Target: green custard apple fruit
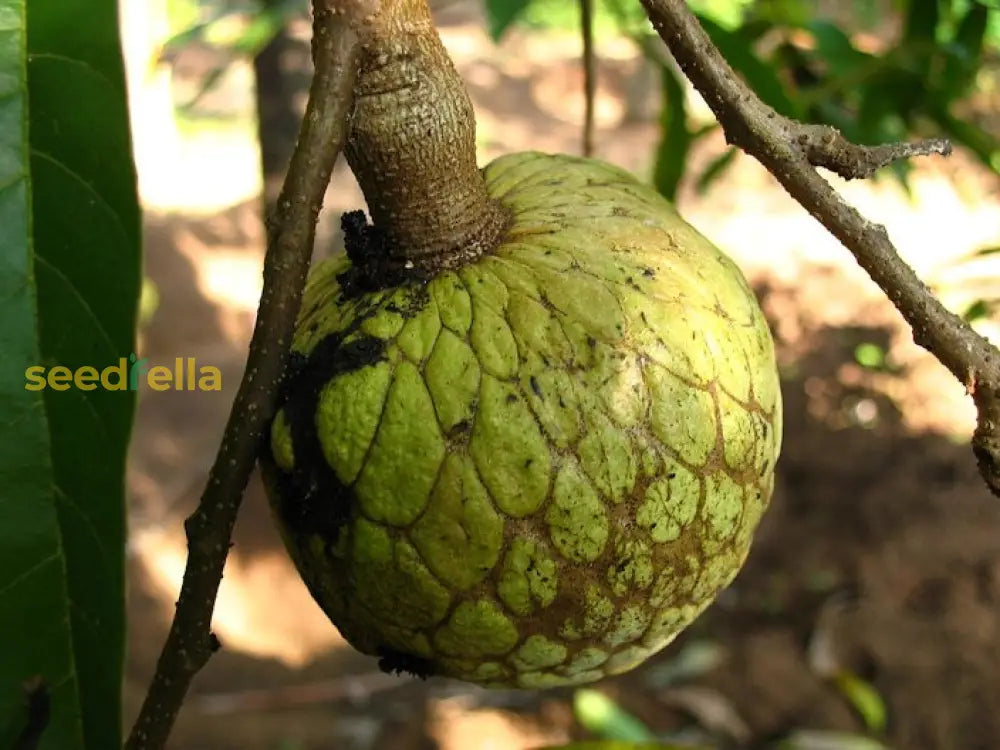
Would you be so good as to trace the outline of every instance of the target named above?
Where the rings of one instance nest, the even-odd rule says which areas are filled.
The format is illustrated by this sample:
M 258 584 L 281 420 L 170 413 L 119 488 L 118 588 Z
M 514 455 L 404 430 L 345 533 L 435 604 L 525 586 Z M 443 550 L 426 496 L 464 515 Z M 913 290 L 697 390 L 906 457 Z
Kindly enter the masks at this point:
M 343 255 L 319 264 L 308 283 L 293 345 L 295 365 L 272 428 L 266 469 L 274 511 L 291 555 L 315 599 L 348 641 L 363 653 L 382 656 L 386 667 L 450 676 L 490 686 L 544 687 L 583 683 L 630 669 L 661 649 L 698 615 L 737 574 L 771 494 L 781 435 L 781 401 L 771 336 L 753 294 L 735 264 L 681 219 L 669 202 L 622 170 L 594 160 L 524 152 L 500 158 L 482 170 L 488 193 L 510 216 L 502 241 L 494 250 L 455 269 L 370 292 L 347 289 L 351 262 Z

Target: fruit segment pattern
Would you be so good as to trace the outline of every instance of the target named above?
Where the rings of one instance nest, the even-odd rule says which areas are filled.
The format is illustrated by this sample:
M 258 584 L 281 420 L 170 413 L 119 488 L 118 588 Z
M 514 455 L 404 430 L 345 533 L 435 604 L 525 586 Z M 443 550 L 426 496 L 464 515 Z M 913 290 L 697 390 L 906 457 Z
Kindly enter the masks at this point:
M 582 683 L 631 669 L 670 642 L 738 572 L 771 494 L 781 436 L 781 403 L 771 337 L 752 292 L 733 263 L 680 218 L 663 198 L 622 170 L 593 160 L 526 152 L 500 158 L 483 170 L 488 190 L 511 214 L 503 244 L 475 262 L 426 280 L 348 297 L 337 280 L 350 263 L 343 256 L 320 263 L 309 280 L 293 346 L 301 371 L 289 381 L 285 404 L 272 425 L 270 480 L 274 507 L 285 541 L 311 592 L 350 643 L 361 651 L 485 685 L 533 688 Z

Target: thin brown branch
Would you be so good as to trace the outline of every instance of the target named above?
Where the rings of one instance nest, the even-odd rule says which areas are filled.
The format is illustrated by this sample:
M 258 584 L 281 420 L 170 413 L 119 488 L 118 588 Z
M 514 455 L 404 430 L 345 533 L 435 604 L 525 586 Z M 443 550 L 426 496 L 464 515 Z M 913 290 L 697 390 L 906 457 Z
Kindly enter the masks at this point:
M 354 33 L 340 14 L 318 4 L 315 10 L 313 49 L 315 73 L 300 133 L 268 235 L 268 247 L 264 263 L 264 285 L 244 376 L 235 398 L 221 444 L 198 507 L 185 523 L 188 543 L 188 560 L 170 632 L 159 658 L 155 675 L 125 747 L 131 750 L 163 748 L 192 678 L 220 645 L 209 627 L 237 512 L 264 435 L 273 414 L 313 247 L 316 222 L 336 159 L 344 143 L 356 69 L 358 44 Z
M 977 405 L 979 419 L 972 443 L 983 477 L 993 493 L 1000 497 L 1000 352 L 959 317 L 945 308 L 900 257 L 883 227 L 866 219 L 845 201 L 814 168 L 821 165 L 849 178 L 866 176 L 895 159 L 930 153 L 947 153 L 951 149 L 944 141 L 864 147 L 851 144 L 831 127 L 803 124 L 781 116 L 763 102 L 731 68 L 699 24 L 684 0 L 641 0 L 653 24 L 682 69 L 717 116 L 729 142 L 757 158 L 796 199 L 855 255 L 856 260 L 882 289 L 911 326 L 915 341 L 933 354 L 965 386 Z
M 594 46 L 593 19 L 593 0 L 580 0 L 581 18 L 581 32 L 583 48 L 582 54 L 584 81 L 584 97 L 585 101 L 582 150 L 584 156 L 592 156 L 594 152 L 594 123 L 595 115 L 594 111 L 596 88 L 596 66 Z

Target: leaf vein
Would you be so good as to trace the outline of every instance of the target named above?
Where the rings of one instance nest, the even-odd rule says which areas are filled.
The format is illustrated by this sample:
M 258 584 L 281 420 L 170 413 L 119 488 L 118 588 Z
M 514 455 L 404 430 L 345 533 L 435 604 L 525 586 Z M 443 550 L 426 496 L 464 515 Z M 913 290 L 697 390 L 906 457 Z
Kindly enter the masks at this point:
M 107 580 L 110 579 L 110 573 L 111 567 L 108 554 L 101 537 L 92 519 L 84 512 L 82 507 L 66 492 L 57 483 L 55 486 L 57 499 L 67 504 L 84 523 L 89 533 L 93 538 L 94 544 L 100 555 L 100 562 Z M 61 526 L 61 514 L 59 514 Z
M 58 561 L 59 553 L 55 552 L 41 560 L 27 570 L 20 574 L 0 588 L 0 598 L 16 586 L 34 574 L 43 567 L 54 561 Z
M 35 256 L 36 260 L 42 264 L 53 273 L 61 279 L 76 298 L 85 311 L 92 320 L 108 349 L 113 355 L 116 351 L 116 348 L 108 333 L 87 300 L 72 281 L 57 267 L 36 251 Z
M 28 57 L 29 63 L 41 60 L 47 60 L 59 62 L 82 68 L 94 76 L 99 78 L 107 84 L 117 90 L 119 89 L 104 72 L 92 66 L 91 64 L 84 60 L 67 56 L 62 54 L 50 52 L 42 52 L 38 53 L 30 53 Z
M 109 204 L 98 190 L 80 174 L 50 153 L 32 148 L 31 154 L 48 161 L 74 179 L 86 190 L 90 193 L 94 201 L 113 218 L 117 229 L 122 238 L 128 239 L 129 235 L 125 228 L 121 218 L 116 210 Z

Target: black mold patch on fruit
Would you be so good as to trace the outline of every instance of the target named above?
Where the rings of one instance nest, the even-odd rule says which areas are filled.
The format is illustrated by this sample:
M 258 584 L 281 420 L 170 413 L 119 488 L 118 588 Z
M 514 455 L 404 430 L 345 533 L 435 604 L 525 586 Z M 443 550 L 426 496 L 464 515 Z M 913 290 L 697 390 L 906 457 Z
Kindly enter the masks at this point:
M 384 358 L 385 341 L 365 335 L 344 343 L 346 333 L 334 333 L 319 342 L 308 357 L 293 352 L 282 393 L 283 407 L 289 424 L 295 458 L 291 474 L 279 473 L 278 479 L 281 501 L 278 509 L 284 523 L 297 533 L 318 534 L 332 543 L 337 540 L 341 526 L 350 519 L 354 504 L 354 494 L 350 487 L 341 482 L 323 454 L 315 419 L 320 391 L 334 376 L 375 364 Z
M 393 261 L 390 245 L 384 233 L 376 226 L 369 224 L 363 210 L 342 213 L 341 222 L 346 253 L 352 265 L 337 277 L 345 298 L 349 299 L 401 284 L 417 275 L 413 270 Z
M 379 654 L 378 668 L 384 673 L 397 675 L 406 674 L 425 680 L 435 674 L 433 662 L 426 658 L 404 653 L 388 647 L 380 647 Z

